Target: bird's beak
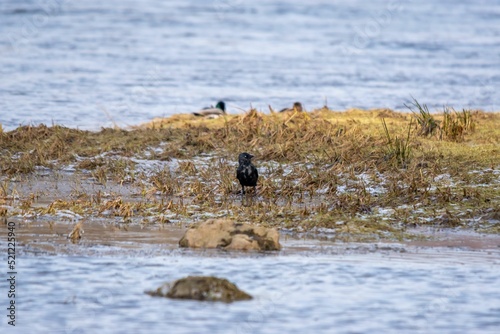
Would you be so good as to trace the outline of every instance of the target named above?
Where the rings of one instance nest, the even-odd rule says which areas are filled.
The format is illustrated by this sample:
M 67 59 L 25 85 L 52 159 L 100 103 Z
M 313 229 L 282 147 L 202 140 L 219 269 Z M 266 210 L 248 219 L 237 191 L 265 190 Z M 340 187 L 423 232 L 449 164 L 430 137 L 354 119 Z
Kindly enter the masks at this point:
M 249 156 L 251 160 L 254 156 L 250 154 L 249 155 Z

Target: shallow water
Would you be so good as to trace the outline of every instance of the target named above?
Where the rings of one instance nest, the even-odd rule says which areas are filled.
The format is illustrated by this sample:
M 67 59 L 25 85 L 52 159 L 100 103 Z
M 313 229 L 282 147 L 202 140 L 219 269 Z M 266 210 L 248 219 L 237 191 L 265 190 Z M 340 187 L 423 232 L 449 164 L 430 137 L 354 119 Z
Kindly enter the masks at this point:
M 283 250 L 279 252 L 255 253 L 179 249 L 176 242 L 184 229 L 170 225 L 123 229 L 97 221 L 85 227 L 84 239 L 75 245 L 65 238 L 72 224 L 57 222 L 49 229 L 46 222 L 36 221 L 31 223 L 17 222 L 18 241 L 17 254 L 17 325 L 14 331 L 2 320 L 1 333 L 35 333 L 39 332 L 62 333 L 290 333 L 402 333 L 497 333 L 500 328 L 500 238 L 469 235 L 469 240 L 483 241 L 471 248 L 465 243 L 460 247 L 456 233 L 452 241 L 443 240 L 439 247 L 421 247 L 419 243 L 344 243 L 282 235 Z M 162 284 L 189 275 L 213 275 L 229 279 L 255 298 L 250 301 L 228 304 L 164 299 L 148 296 L 143 291 L 157 288 Z M 0 233 L 3 245 L 5 238 L 5 226 Z M 6 291 L 6 283 L 2 280 L 0 289 Z
M 406 110 L 404 106 L 413 96 L 433 109 L 444 105 L 498 110 L 500 95 L 495 93 L 500 85 L 500 1 L 381 1 L 287 1 L 198 0 L 161 2 L 152 0 L 88 1 L 63 0 L 59 1 L 3 0 L 0 6 L 0 122 L 7 130 L 22 124 L 43 122 L 90 129 L 116 124 L 120 126 L 132 125 L 175 113 L 190 112 L 223 99 L 228 102 L 229 113 L 238 113 L 252 105 L 267 112 L 269 103 L 276 109 L 291 105 L 296 100 L 302 101 L 307 109 L 322 107 L 326 99 L 329 107 L 340 110 L 352 107 L 370 108 L 381 107 Z
M 19 324 L 17 329 L 23 332 L 80 333 L 98 332 L 103 333 L 129 332 L 146 333 L 294 333 L 314 332 L 361 333 L 375 332 L 382 333 L 416 332 L 427 333 L 492 333 L 500 329 L 500 299 L 498 265 L 485 261 L 467 262 L 416 263 L 403 258 L 374 254 L 369 256 L 350 255 L 334 256 L 272 256 L 258 255 L 247 257 L 168 256 L 145 258 L 106 257 L 102 258 L 74 257 L 28 257 L 21 260 L 18 290 L 23 292 L 19 300 Z M 255 297 L 252 301 L 229 304 L 171 300 L 144 295 L 144 290 L 153 289 L 165 282 L 188 275 L 215 275 L 228 278 Z

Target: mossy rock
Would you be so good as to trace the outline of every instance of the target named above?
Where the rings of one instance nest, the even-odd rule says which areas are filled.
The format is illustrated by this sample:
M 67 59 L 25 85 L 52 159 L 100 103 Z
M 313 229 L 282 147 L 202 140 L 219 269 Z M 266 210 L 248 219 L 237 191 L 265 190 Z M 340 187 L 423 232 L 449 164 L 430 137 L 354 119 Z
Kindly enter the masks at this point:
M 146 293 L 152 296 L 165 297 L 175 299 L 190 299 L 204 301 L 220 301 L 228 303 L 236 301 L 252 299 L 252 296 L 238 289 L 236 285 L 225 279 L 209 276 L 188 276 L 188 277 L 177 280 L 171 283 L 165 283 L 157 289 L 153 291 L 146 291 Z

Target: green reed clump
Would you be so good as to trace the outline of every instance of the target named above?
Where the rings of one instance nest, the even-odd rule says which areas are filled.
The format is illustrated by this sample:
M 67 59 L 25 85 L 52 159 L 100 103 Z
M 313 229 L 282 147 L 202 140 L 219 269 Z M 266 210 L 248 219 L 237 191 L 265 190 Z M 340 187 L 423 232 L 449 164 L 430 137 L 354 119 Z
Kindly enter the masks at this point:
M 406 139 L 395 136 L 394 139 L 391 136 L 388 129 L 384 118 L 382 118 L 382 123 L 387 141 L 387 155 L 389 159 L 395 159 L 397 166 L 405 168 L 411 159 L 412 152 L 411 145 L 411 133 L 412 121 L 410 120 L 406 137 Z
M 430 136 L 436 133 L 439 128 L 438 122 L 430 113 L 429 109 L 425 104 L 421 105 L 414 97 L 411 105 L 404 104 L 413 114 L 419 126 L 418 134 L 422 136 Z M 416 112 L 414 109 L 415 107 L 417 110 Z
M 439 133 L 439 139 L 442 140 L 444 139 L 456 142 L 460 142 L 464 140 L 464 136 L 469 133 L 475 130 L 475 123 L 471 110 L 463 109 L 460 113 L 449 107 L 444 107 L 442 124 L 430 114 L 428 107 L 424 104 L 422 105 L 414 98 L 410 106 L 405 104 L 406 107 L 411 110 L 416 120 L 419 127 L 418 134 L 422 136 L 430 136 Z
M 445 107 L 444 109 L 443 122 L 441 128 L 441 137 L 452 141 L 459 142 L 463 141 L 466 134 L 475 130 L 475 122 L 473 118 L 470 110 L 464 109 L 460 112 L 455 111 L 453 108 Z

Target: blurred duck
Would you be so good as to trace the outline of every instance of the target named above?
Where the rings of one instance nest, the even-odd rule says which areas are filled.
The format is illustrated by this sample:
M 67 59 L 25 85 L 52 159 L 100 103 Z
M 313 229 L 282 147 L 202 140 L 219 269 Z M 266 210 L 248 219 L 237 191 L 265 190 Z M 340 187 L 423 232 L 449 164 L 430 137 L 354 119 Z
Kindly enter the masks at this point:
M 215 107 L 212 106 L 207 108 L 203 108 L 203 109 L 197 112 L 195 112 L 192 114 L 196 116 L 207 117 L 218 117 L 226 114 L 226 110 L 225 103 L 222 101 L 218 101 Z
M 285 108 L 280 110 L 279 112 L 286 112 L 293 111 L 302 112 L 303 110 L 302 104 L 299 102 L 295 102 L 292 108 Z

